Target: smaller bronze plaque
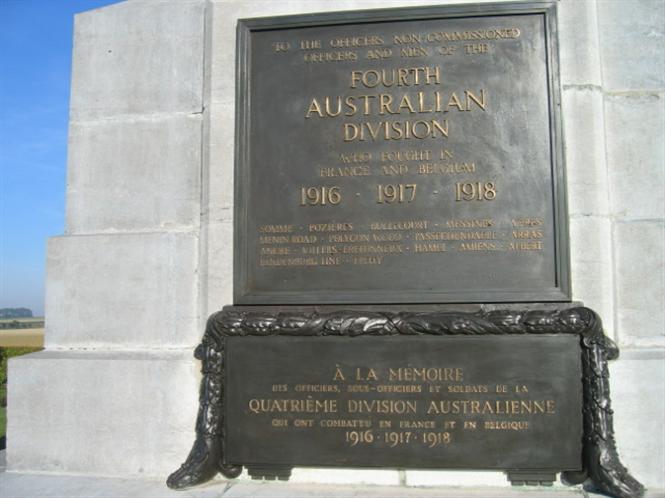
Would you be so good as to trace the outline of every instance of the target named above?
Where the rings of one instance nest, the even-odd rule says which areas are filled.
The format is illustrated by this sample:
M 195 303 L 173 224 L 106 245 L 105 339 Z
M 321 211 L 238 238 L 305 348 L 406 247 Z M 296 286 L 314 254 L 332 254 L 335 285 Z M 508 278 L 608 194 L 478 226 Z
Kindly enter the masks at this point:
M 447 337 L 225 337 L 226 356 L 224 393 L 226 450 L 226 464 L 245 465 L 434 468 L 573 470 L 582 468 L 582 378 L 579 339 L 574 335 L 543 335 L 536 337 L 523 336 Z

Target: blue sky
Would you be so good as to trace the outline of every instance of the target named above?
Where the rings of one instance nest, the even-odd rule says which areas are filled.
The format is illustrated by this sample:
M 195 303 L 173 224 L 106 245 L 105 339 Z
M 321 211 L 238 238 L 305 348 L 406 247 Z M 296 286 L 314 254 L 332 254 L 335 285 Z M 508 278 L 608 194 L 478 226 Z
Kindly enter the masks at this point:
M 73 24 L 73 14 L 118 2 L 115 0 L 0 0 L 0 307 L 29 307 L 38 315 L 43 314 L 46 249 L 46 238 L 64 233 L 64 220 L 68 114 Z

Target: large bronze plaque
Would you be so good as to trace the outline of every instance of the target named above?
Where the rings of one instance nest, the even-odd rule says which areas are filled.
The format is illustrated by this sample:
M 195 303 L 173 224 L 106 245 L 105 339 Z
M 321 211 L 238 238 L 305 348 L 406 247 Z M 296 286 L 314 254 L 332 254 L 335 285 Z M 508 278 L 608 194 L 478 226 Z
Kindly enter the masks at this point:
M 582 444 L 582 380 L 579 339 L 576 335 L 543 336 L 427 337 L 350 338 L 226 337 L 225 394 L 225 459 L 228 464 L 295 466 L 353 466 L 366 467 L 572 470 L 581 468 Z
M 538 3 L 384 10 L 242 20 L 238 26 L 235 266 L 235 302 L 241 304 L 561 301 L 569 299 L 567 231 L 554 5 Z

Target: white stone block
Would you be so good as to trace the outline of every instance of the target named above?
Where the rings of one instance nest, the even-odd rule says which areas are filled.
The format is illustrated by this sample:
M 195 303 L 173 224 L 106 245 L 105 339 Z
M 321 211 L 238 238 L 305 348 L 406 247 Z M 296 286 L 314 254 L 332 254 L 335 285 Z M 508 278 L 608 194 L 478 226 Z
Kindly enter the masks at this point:
M 233 304 L 233 225 L 231 221 L 211 221 L 207 226 L 207 252 L 203 256 L 207 269 L 206 289 L 202 294 L 204 301 L 204 310 L 202 314 L 202 319 L 219 310 L 225 305 Z
M 665 85 L 665 53 L 663 49 L 665 40 L 665 3 L 661 0 L 623 0 L 619 1 L 601 0 L 597 2 L 603 81 L 603 86 L 609 90 L 617 90 L 662 89 Z
M 367 469 L 357 470 L 346 469 L 294 468 L 290 482 L 297 483 L 313 483 L 342 484 L 396 485 L 400 484 L 399 473 L 393 470 L 371 470 Z
M 130 498 L 308 498 L 316 497 L 329 498 L 529 498 L 536 496 L 540 498 L 606 498 L 599 494 L 583 491 L 580 486 L 564 489 L 538 489 L 534 496 L 532 488 L 490 488 L 486 487 L 464 488 L 409 488 L 401 486 L 366 486 L 335 484 L 305 484 L 265 481 L 220 482 L 184 491 L 169 490 L 161 480 L 113 478 L 71 475 L 0 473 L 0 487 L 10 498 L 86 498 L 97 497 Z M 663 493 L 647 492 L 644 498 L 663 498 Z M 152 0 L 131 0 L 136 1 L 156 1 Z
M 15 358 L 10 361 L 8 399 L 8 435 L 7 462 L 9 470 L 110 475 L 127 477 L 150 476 L 164 478 L 184 461 L 193 441 L 198 398 L 197 363 L 192 360 L 191 352 L 132 353 L 128 352 L 43 352 Z M 133 333 L 140 334 L 138 327 Z
M 170 2 L 159 2 L 157 9 L 154 4 L 139 2 L 124 2 L 77 15 L 75 23 L 70 119 L 74 121 L 104 118 L 118 115 L 175 112 L 193 113 L 202 111 L 204 19 L 205 6 L 203 2 Z
M 561 82 L 564 87 L 570 85 L 593 85 L 597 86 L 601 85 L 600 54 L 598 42 L 597 11 L 596 0 L 562 0 L 558 6 L 558 17 L 560 68 Z
M 665 349 L 637 350 L 622 349 L 620 359 L 610 363 L 610 386 L 617 445 L 621 461 L 638 480 L 653 491 L 665 488 L 665 449 L 663 443 L 665 439 L 665 431 L 663 423 L 665 419 Z
M 234 106 L 235 100 L 236 32 L 237 15 L 240 7 L 233 5 L 224 5 L 215 3 L 210 8 L 209 14 L 212 18 L 211 49 L 210 79 L 211 103 L 219 103 Z M 234 115 L 230 115 L 228 121 L 233 128 Z
M 589 216 L 576 216 L 569 219 L 571 259 L 571 268 L 573 300 L 582 302 L 599 314 L 603 322 L 605 331 L 608 336 L 614 337 L 613 288 L 613 277 L 611 235 L 611 223 L 608 218 Z
M 613 241 L 615 249 L 616 293 L 616 325 L 621 345 L 660 346 L 665 348 L 665 222 L 646 222 L 615 223 L 613 230 Z
M 130 230 L 159 230 L 198 226 L 200 214 L 201 115 L 171 115 L 163 117 L 117 121 L 75 122 L 70 126 L 67 199 L 67 232 L 73 234 Z
M 50 239 L 47 260 L 46 309 L 46 344 L 48 348 L 61 347 L 98 348 L 113 347 L 130 349 L 149 348 L 194 347 L 201 335 L 197 321 L 197 275 L 198 241 L 196 236 L 186 233 L 140 233 L 105 235 L 69 236 Z
M 611 194 L 612 214 L 617 218 L 639 219 L 665 218 L 665 147 L 662 142 L 665 135 L 665 92 L 651 94 L 605 96 L 605 116 L 608 166 Z
M 485 486 L 510 487 L 510 484 L 505 473 L 499 471 L 493 472 L 461 471 L 406 471 L 406 484 L 409 486 Z
M 607 171 L 605 160 L 605 131 L 603 115 L 603 97 L 598 89 L 572 87 L 563 91 L 562 99 L 568 196 L 569 214 L 574 215 L 588 215 L 605 216 L 609 214 L 609 201 Z
M 208 215 L 212 220 L 223 221 L 232 221 L 233 217 L 234 187 L 234 104 L 212 103 L 210 114 L 210 140 L 209 147 L 210 157 L 209 168 L 204 178 L 208 188 Z

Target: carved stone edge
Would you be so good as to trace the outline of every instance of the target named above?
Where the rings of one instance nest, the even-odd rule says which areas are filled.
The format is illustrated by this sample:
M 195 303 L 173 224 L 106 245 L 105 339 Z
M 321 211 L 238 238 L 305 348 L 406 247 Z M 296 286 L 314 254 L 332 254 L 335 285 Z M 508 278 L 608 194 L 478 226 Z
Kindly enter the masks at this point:
M 557 310 L 496 310 L 471 313 L 455 312 L 401 312 L 339 311 L 323 313 L 313 312 L 272 312 L 225 310 L 210 315 L 202 342 L 196 349 L 195 357 L 201 360 L 203 377 L 201 384 L 199 412 L 196 425 L 197 438 L 185 463 L 167 479 L 167 486 L 176 489 L 184 489 L 210 480 L 218 471 L 228 478 L 238 477 L 243 467 L 224 464 L 223 385 L 223 354 L 225 337 L 282 335 L 304 337 L 331 336 L 452 335 L 577 334 L 580 338 L 582 353 L 584 406 L 583 471 L 563 473 L 562 480 L 577 485 L 588 479 L 597 490 L 618 498 L 636 498 L 644 495 L 644 487 L 630 475 L 619 459 L 614 438 L 607 361 L 618 357 L 618 348 L 603 332 L 601 320 L 595 312 L 584 307 Z

